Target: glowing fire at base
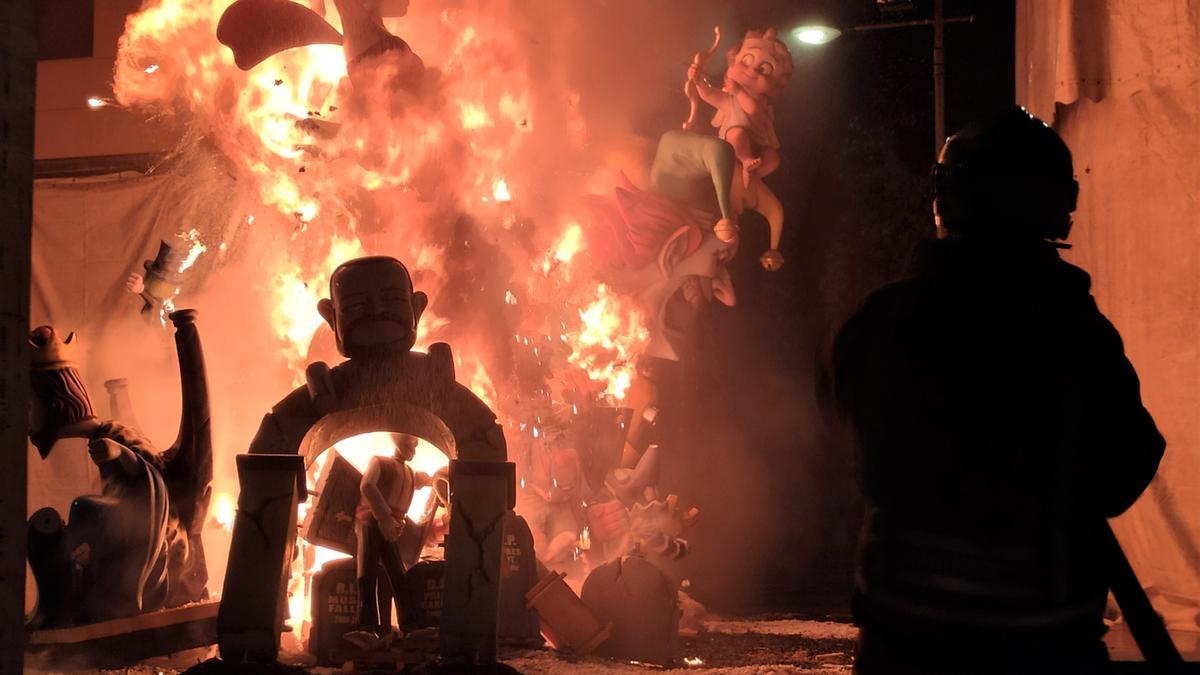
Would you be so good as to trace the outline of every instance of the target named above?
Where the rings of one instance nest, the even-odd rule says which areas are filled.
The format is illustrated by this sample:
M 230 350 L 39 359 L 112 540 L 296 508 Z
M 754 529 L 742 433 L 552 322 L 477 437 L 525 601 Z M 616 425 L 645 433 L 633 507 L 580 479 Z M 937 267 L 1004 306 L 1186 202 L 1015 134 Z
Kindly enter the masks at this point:
M 289 619 L 287 623 L 292 628 L 292 636 L 302 644 L 306 641 L 312 619 L 311 606 L 312 576 L 329 562 L 350 557 L 342 552 L 311 544 L 299 536 L 288 592 Z M 392 456 L 397 445 L 392 435 L 385 432 L 370 432 L 339 441 L 331 450 L 344 458 L 362 473 L 366 470 L 371 458 L 375 456 Z M 425 440 L 419 440 L 414 458 L 408 462 L 414 471 L 432 475 L 449 464 L 449 457 Z M 415 491 L 407 516 L 416 523 L 420 522 L 433 495 L 431 487 L 424 487 Z M 319 455 L 307 471 L 309 491 L 315 490 L 317 477 L 332 454 L 328 451 Z M 306 514 L 316 500 L 310 499 L 298 507 L 298 522 L 302 523 Z
M 235 498 L 231 495 L 226 493 L 216 493 L 210 505 L 210 513 L 213 520 L 218 526 L 228 532 L 232 532 L 237 510 Z

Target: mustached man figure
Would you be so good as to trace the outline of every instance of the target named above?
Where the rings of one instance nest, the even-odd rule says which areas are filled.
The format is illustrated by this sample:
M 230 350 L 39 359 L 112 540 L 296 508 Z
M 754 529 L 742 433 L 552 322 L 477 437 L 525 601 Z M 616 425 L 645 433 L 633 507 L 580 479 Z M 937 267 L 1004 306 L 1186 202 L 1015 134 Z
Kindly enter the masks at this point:
M 305 384 L 284 397 L 266 414 L 250 447 L 250 454 L 317 453 L 326 448 L 311 446 L 328 418 L 352 421 L 358 433 L 383 430 L 378 425 L 386 420 L 387 430 L 418 436 L 453 455 L 452 466 L 466 467 L 450 481 L 458 481 L 452 497 L 451 524 L 446 535 L 444 603 L 440 623 L 442 657 L 469 664 L 490 664 L 496 661 L 497 608 L 499 600 L 499 562 L 503 539 L 499 524 L 510 506 L 512 464 L 507 462 L 507 444 L 494 412 L 468 388 L 455 380 L 454 357 L 448 344 L 434 342 L 425 352 L 415 351 L 420 319 L 430 300 L 426 294 L 414 289 L 407 267 L 392 257 L 370 256 L 346 261 L 331 274 L 328 298 L 320 300 L 316 308 L 332 329 L 338 351 L 346 360 L 332 367 L 322 362 L 310 363 L 305 372 Z M 377 523 L 378 537 L 384 540 L 398 534 L 379 513 L 368 498 L 367 505 Z M 277 600 L 266 594 L 247 599 L 245 603 L 266 617 Z M 253 530 L 235 525 L 234 541 L 253 541 Z M 265 621 L 241 630 L 243 634 L 261 634 L 264 629 L 272 630 Z M 387 512 L 397 524 L 405 510 L 391 506 Z M 387 485 L 376 486 L 384 497 L 379 503 L 389 502 Z M 233 578 L 249 583 L 251 571 Z M 262 653 L 269 654 L 273 644 L 265 644 Z M 234 605 L 222 604 L 228 615 Z

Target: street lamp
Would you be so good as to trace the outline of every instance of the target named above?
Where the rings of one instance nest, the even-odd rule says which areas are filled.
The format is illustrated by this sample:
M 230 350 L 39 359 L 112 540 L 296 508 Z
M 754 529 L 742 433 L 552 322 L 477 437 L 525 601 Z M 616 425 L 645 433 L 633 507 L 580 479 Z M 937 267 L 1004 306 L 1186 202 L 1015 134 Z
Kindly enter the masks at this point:
M 836 39 L 841 35 L 841 31 L 835 28 L 829 26 L 817 24 L 811 24 L 807 25 L 803 25 L 793 29 L 792 36 L 802 44 L 817 46 L 826 44 Z
M 934 10 L 932 19 L 900 21 L 853 26 L 845 30 L 852 32 L 857 32 L 918 26 L 932 26 L 934 34 L 933 55 L 934 102 L 935 124 L 935 157 L 939 151 L 945 139 L 945 71 L 944 48 L 944 26 L 949 23 L 972 22 L 975 16 L 949 17 L 944 16 L 944 0 L 934 0 Z M 793 29 L 792 36 L 798 41 L 807 45 L 819 46 L 829 43 L 841 35 L 842 31 L 832 27 L 820 24 L 806 24 Z

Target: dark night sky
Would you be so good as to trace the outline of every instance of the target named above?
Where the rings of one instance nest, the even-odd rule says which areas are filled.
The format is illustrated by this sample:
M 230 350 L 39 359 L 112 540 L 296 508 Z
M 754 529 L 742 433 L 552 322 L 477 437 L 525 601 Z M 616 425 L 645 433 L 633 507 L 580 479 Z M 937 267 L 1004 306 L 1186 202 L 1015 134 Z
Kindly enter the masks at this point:
M 932 27 L 914 27 L 848 34 L 821 49 L 792 45 L 796 71 L 775 112 L 785 163 L 767 181 L 784 203 L 788 218 L 782 250 L 788 264 L 778 273 L 763 272 L 756 259 L 768 242 L 765 222 L 743 222 L 742 252 L 733 264 L 738 306 L 705 308 L 697 322 L 693 352 L 670 384 L 679 404 L 667 423 L 671 434 L 663 484 L 702 509 L 703 525 L 690 534 L 694 552 L 683 565 L 699 598 L 718 611 L 784 610 L 817 614 L 846 612 L 861 505 L 856 496 L 849 451 L 832 440 L 823 427 L 817 393 L 820 354 L 838 326 L 870 289 L 901 276 L 914 243 L 932 235 L 928 178 L 934 155 Z M 976 22 L 946 27 L 947 129 L 950 133 L 970 120 L 1013 103 L 1013 1 L 946 0 L 947 16 L 977 14 Z M 846 25 L 930 17 L 932 2 L 916 2 L 903 14 L 884 15 L 872 0 L 835 3 L 758 3 L 738 10 L 743 27 L 796 25 L 822 15 Z

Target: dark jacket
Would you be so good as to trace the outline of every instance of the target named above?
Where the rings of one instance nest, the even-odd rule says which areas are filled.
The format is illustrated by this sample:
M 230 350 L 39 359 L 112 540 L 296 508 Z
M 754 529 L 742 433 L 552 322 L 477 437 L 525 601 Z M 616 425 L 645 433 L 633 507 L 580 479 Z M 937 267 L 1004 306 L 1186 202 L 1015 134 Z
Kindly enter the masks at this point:
M 1095 306 L 1087 273 L 1061 260 L 1054 247 L 1043 242 L 1014 243 L 954 239 L 932 242 L 919 258 L 910 278 L 876 290 L 841 330 L 834 348 L 835 397 L 855 436 L 859 475 L 868 510 L 859 567 L 856 618 L 861 624 L 914 635 L 1009 634 L 1094 639 L 1100 635 L 1108 582 L 1099 562 L 1102 519 L 1125 511 L 1145 488 L 1157 469 L 1165 444 L 1140 399 L 1139 383 L 1116 330 Z

